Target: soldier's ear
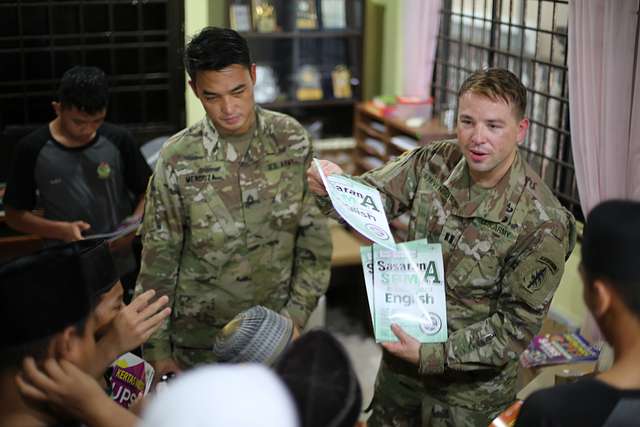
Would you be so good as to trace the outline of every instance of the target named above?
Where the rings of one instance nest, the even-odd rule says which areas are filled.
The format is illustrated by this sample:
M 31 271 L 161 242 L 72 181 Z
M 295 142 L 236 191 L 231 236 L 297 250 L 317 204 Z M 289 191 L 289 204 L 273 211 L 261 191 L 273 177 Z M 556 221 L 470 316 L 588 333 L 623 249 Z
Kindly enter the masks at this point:
M 198 97 L 197 89 L 195 81 L 190 79 L 188 82 L 188 83 L 192 90 L 195 96 Z
M 61 103 L 56 101 L 52 101 L 51 104 L 55 114 L 57 115 L 55 116 L 60 116 L 60 113 L 62 108 Z
M 255 63 L 251 64 L 251 65 L 249 70 L 252 82 L 255 86 L 256 80 L 256 65 Z
M 527 131 L 529 127 L 529 120 L 526 116 L 519 121 L 518 126 L 517 143 L 519 144 L 523 142 L 526 137 Z
M 612 301 L 612 290 L 602 279 L 595 279 L 591 285 L 591 295 L 589 303 L 588 301 L 589 308 L 596 319 L 602 318 L 611 309 Z

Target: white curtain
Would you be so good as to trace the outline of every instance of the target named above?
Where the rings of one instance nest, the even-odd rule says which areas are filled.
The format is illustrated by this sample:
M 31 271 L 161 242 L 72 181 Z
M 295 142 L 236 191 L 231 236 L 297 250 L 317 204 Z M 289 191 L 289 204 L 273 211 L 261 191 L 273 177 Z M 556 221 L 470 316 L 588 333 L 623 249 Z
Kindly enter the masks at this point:
M 439 26 L 441 0 L 404 0 L 403 7 L 402 25 L 400 29 L 403 33 L 403 54 L 404 58 L 403 73 L 403 95 L 424 98 L 430 97 Z
M 636 64 L 637 22 L 638 0 L 573 0 L 569 2 L 568 53 L 569 92 L 572 146 L 578 187 L 582 208 L 585 215 L 602 200 L 614 198 L 640 198 L 640 77 L 639 71 L 640 64 Z
M 581 204 L 585 217 L 595 205 L 604 200 L 615 198 L 640 199 L 640 63 L 637 59 L 639 0 L 571 0 L 569 4 L 568 51 L 569 94 L 572 146 L 577 181 Z M 602 336 L 591 316 L 587 316 L 582 328 L 583 334 L 593 342 L 602 341 Z M 609 366 L 614 356 L 610 347 L 604 346 L 599 365 L 600 370 Z

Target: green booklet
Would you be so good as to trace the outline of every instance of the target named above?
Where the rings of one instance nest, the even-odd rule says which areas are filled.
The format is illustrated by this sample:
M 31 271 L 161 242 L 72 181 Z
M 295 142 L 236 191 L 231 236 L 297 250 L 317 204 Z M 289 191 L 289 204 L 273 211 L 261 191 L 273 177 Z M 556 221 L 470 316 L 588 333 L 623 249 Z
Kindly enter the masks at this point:
M 315 161 L 316 167 L 335 210 L 351 227 L 370 240 L 391 249 L 396 249 L 395 241 L 391 232 L 379 191 L 372 187 L 363 184 L 341 175 L 325 175 L 319 162 L 316 158 Z
M 373 261 L 372 263 L 373 253 L 372 246 L 360 246 L 360 252 L 363 269 L 365 285 L 368 303 L 372 324 L 375 330 L 374 304 L 373 297 Z
M 361 252 L 366 283 L 376 341 L 381 342 L 398 341 L 390 328 L 392 323 L 398 324 L 405 332 L 424 343 L 441 342 L 447 341 L 446 299 L 444 269 L 441 244 L 429 244 L 425 239 L 398 244 L 396 252 L 375 244 Z M 367 278 L 371 282 L 367 286 Z

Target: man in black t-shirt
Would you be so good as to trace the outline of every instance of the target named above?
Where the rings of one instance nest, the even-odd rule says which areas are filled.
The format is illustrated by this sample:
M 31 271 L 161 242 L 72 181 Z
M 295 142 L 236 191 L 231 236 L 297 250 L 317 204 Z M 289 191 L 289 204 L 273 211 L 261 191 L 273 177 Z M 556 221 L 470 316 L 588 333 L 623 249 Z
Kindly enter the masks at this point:
M 588 216 L 583 234 L 580 272 L 584 285 L 583 298 L 608 343 L 614 348 L 615 360 L 611 369 L 592 378 L 539 391 L 532 395 L 525 401 L 515 427 L 570 426 L 624 426 L 639 425 L 640 415 L 640 336 L 640 216 L 640 203 L 618 200 L 605 202 L 594 208 Z
M 114 232 L 118 227 L 137 221 L 142 217 L 144 206 L 144 195 L 151 171 L 129 132 L 124 129 L 104 122 L 109 95 L 107 78 L 103 71 L 94 67 L 75 66 L 66 72 L 61 79 L 57 101 L 51 102 L 57 117 L 47 125 L 26 136 L 16 147 L 4 197 L 7 223 L 13 228 L 21 232 L 39 235 L 49 243 L 81 240 L 88 235 Z M 139 257 L 135 257 L 130 244 L 115 248 L 114 256 L 125 288 L 125 302 L 129 302 L 139 268 Z M 33 213 L 34 208 L 43 208 L 43 217 Z
M 47 125 L 27 136 L 17 145 L 4 199 L 7 221 L 12 228 L 26 233 L 37 234 L 48 240 L 68 242 L 83 239 L 84 235 L 112 232 L 127 219 L 141 217 L 144 205 L 144 194 L 151 172 L 129 132 L 121 128 L 105 123 L 108 98 L 108 87 L 106 75 L 98 68 L 77 66 L 63 74 L 58 93 L 59 99 L 51 103 L 57 117 Z M 31 212 L 37 207 L 44 209 L 44 216 L 40 217 Z

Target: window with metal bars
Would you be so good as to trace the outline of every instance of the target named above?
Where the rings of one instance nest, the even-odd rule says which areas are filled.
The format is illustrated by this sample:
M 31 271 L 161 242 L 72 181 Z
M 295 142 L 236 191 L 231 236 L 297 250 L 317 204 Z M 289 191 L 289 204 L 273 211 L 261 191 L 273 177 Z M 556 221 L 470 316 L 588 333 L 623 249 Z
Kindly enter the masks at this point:
M 572 155 L 569 119 L 567 54 L 568 0 L 444 0 L 441 15 L 434 78 L 435 110 L 441 112 L 455 110 L 457 103 L 457 90 L 467 76 L 477 69 L 487 67 L 504 67 L 518 75 L 528 90 L 528 102 L 527 111 L 531 124 L 527 138 L 520 148 L 527 161 L 539 174 L 562 203 L 582 220 Z
M 0 112 L 0 150 L 3 158 L 0 167 L 0 182 L 4 175 L 11 145 L 18 139 L 35 128 L 48 122 L 54 117 L 51 106 L 60 78 L 65 71 L 75 65 L 90 65 L 100 67 L 109 76 L 111 91 L 107 120 L 129 128 L 139 142 L 161 135 L 173 134 L 184 127 L 184 71 L 180 55 L 184 42 L 184 5 L 182 0 L 110 0 L 27 0 L 9 1 L 3 0 L 0 4 Z

